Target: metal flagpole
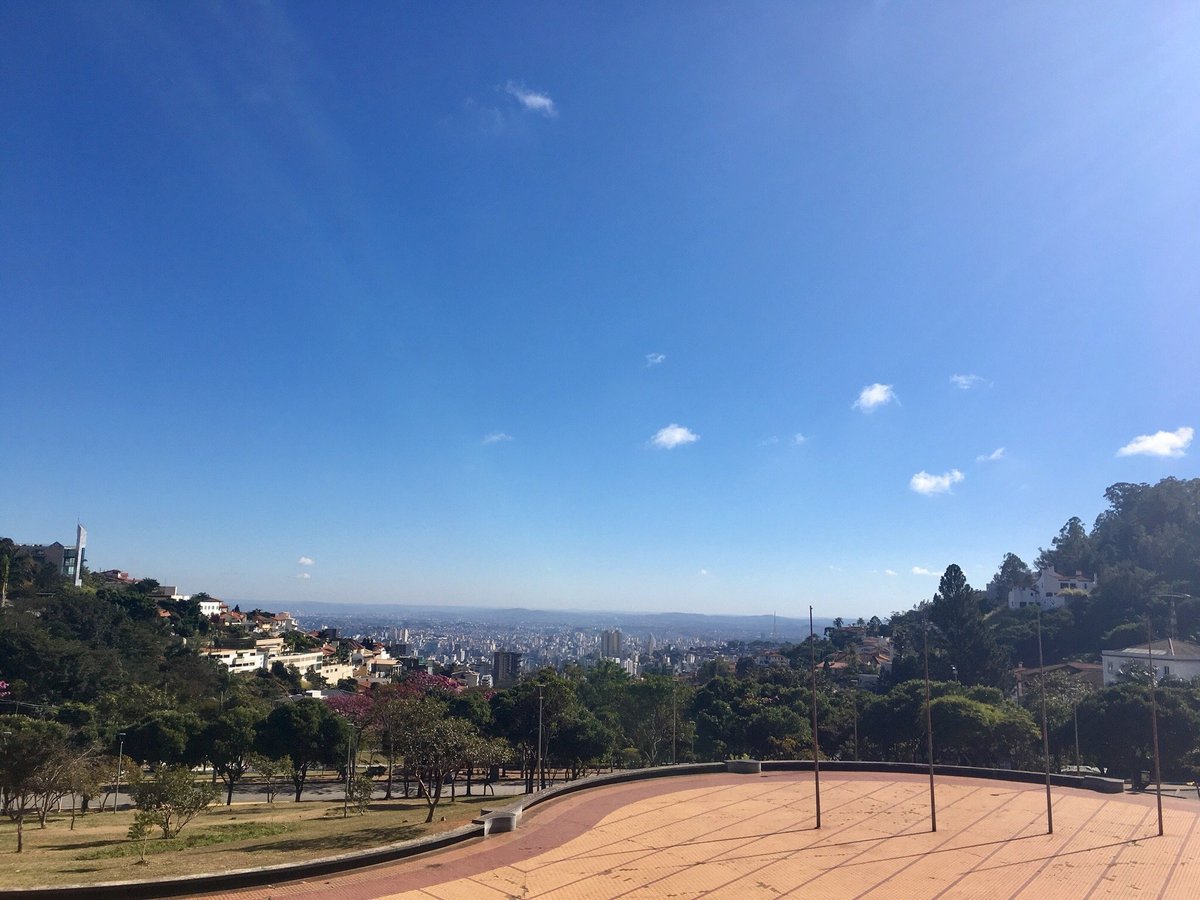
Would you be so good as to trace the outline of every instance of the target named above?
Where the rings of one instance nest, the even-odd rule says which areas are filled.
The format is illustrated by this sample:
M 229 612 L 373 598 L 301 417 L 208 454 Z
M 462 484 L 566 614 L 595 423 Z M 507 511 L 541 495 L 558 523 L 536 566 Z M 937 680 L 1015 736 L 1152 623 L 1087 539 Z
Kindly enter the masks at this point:
M 819 751 L 819 741 L 817 727 L 817 697 L 816 676 L 815 633 L 813 625 L 813 609 L 810 604 L 810 639 L 811 661 L 812 697 L 812 738 L 814 773 L 816 820 L 816 828 L 821 829 L 820 774 Z
M 1154 776 L 1156 784 L 1158 835 L 1163 836 L 1164 832 L 1162 806 L 1160 754 L 1157 724 L 1156 693 L 1155 676 L 1153 656 L 1150 618 L 1147 614 L 1146 622 L 1149 675 L 1149 684 L 1151 707 Z
M 1053 834 L 1053 825 L 1051 791 L 1051 778 L 1047 720 L 1047 706 L 1041 623 L 1041 606 L 1040 601 L 1037 605 L 1037 630 L 1041 695 L 1041 722 L 1043 742 L 1047 815 L 1047 834 Z
M 924 658 L 925 692 L 925 705 L 927 732 L 927 741 L 929 772 L 931 828 L 932 833 L 937 831 L 934 777 L 934 760 L 930 696 L 928 637 L 928 622 L 927 617 L 924 621 Z

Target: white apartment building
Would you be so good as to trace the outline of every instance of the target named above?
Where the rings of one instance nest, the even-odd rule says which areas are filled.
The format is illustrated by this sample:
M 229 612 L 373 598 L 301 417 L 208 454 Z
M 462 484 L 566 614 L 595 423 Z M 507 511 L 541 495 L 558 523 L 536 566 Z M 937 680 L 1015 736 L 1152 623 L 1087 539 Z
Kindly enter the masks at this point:
M 1044 611 L 1064 607 L 1071 595 L 1063 596 L 1066 591 L 1089 594 L 1095 586 L 1095 579 L 1078 572 L 1071 576 L 1064 575 L 1049 568 L 1043 568 L 1039 574 L 1032 587 L 1027 589 L 1015 588 L 1009 592 L 1008 603 L 1010 609 L 1017 609 L 1029 606 L 1040 606 Z
M 256 648 L 247 648 L 245 649 L 206 649 L 199 651 L 221 663 L 232 673 L 250 673 L 266 667 L 266 653 Z

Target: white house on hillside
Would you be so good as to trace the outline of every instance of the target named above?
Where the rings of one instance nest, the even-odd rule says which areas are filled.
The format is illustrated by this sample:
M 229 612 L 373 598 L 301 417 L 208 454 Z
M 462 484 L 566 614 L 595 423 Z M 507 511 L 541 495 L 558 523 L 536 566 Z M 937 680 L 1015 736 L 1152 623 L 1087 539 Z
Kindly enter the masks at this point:
M 1200 675 L 1200 646 L 1173 638 L 1169 638 L 1146 645 L 1129 647 L 1121 650 L 1106 650 L 1102 652 L 1104 685 L 1108 686 L 1117 682 L 1123 668 L 1132 663 L 1146 669 L 1153 662 L 1156 681 L 1169 677 L 1189 680 Z
M 1095 579 L 1077 571 L 1074 575 L 1068 576 L 1057 572 L 1050 568 L 1043 568 L 1039 574 L 1032 587 L 1027 589 L 1015 588 L 1009 592 L 1008 603 L 1010 609 L 1017 609 L 1029 606 L 1040 606 L 1044 611 L 1064 607 L 1071 595 L 1063 596 L 1066 591 L 1089 594 L 1095 586 Z

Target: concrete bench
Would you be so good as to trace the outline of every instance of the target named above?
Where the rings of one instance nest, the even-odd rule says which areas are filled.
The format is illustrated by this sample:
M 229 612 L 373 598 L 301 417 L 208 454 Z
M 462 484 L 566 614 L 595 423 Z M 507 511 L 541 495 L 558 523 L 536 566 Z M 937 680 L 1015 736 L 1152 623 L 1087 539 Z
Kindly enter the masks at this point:
M 482 815 L 478 818 L 474 819 L 472 823 L 483 825 L 485 837 L 493 833 L 506 833 L 516 830 L 521 814 L 521 810 L 482 810 Z
M 735 774 L 760 774 L 762 770 L 762 763 L 758 760 L 731 759 L 725 762 L 727 772 Z

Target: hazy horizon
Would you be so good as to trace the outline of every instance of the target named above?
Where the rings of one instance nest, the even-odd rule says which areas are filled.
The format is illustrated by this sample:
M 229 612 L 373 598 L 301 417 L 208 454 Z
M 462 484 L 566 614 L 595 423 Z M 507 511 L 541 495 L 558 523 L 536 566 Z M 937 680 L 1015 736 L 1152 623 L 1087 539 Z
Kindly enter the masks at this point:
M 1200 218 L 1200 7 L 1181 4 L 973 6 L 839 4 L 508 6 L 165 4 L 10 4 L 0 10 L 0 89 L 12 139 L 0 145 L 5 385 L 10 401 L 0 533 L 24 542 L 70 541 L 77 518 L 89 528 L 89 562 L 222 597 L 252 596 L 265 604 L 314 600 L 761 613 L 812 605 L 832 616 L 882 616 L 932 596 L 944 567 L 956 562 L 981 589 L 1010 550 L 1030 563 L 1071 515 L 1093 522 L 1109 484 L 1198 476 L 1192 444 L 1200 413 L 1198 222 Z

